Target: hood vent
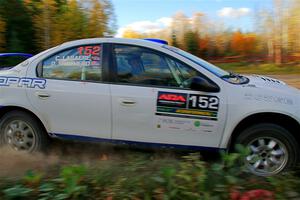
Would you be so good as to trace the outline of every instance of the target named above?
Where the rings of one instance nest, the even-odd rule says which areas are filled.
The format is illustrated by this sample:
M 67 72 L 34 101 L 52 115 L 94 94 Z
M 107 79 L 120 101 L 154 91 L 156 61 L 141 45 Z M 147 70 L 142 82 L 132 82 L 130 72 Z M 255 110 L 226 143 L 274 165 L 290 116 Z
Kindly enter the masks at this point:
M 271 83 L 280 84 L 284 84 L 282 81 L 268 77 L 256 75 L 254 75 L 255 77 L 260 79 L 264 81 L 264 82 Z

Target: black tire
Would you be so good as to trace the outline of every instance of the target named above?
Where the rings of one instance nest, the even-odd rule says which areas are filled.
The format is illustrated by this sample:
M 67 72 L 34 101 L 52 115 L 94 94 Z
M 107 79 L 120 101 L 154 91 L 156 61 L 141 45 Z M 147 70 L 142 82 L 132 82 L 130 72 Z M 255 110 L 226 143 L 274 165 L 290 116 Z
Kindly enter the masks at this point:
M 289 170 L 293 169 L 297 164 L 299 160 L 300 151 L 299 150 L 299 144 L 291 133 L 286 129 L 281 126 L 275 124 L 269 123 L 264 123 L 260 124 L 254 125 L 244 130 L 235 140 L 235 144 L 241 144 L 245 146 L 250 148 L 251 154 L 245 158 L 245 162 L 251 172 L 256 175 L 263 176 L 269 176 L 273 175 Z M 269 168 L 272 164 L 277 166 L 277 161 L 282 163 L 275 171 L 276 167 L 274 166 L 274 170 L 269 169 L 270 173 L 260 168 Z M 259 160 L 255 160 L 256 157 Z M 254 162 L 253 166 L 251 162 Z M 269 148 L 273 146 L 273 148 Z M 268 142 L 268 144 L 265 143 Z
M 7 113 L 0 119 L 0 142 L 1 146 L 6 145 L 13 147 L 17 150 L 22 150 L 32 153 L 35 152 L 44 152 L 46 149 L 49 141 L 48 136 L 40 122 L 36 120 L 37 119 L 30 114 L 22 111 L 12 111 Z M 30 148 L 26 149 L 27 148 L 22 149 L 21 146 L 19 149 L 13 144 L 8 142 L 9 140 L 11 141 L 15 141 L 15 139 L 10 139 L 13 138 L 17 138 L 17 136 L 12 137 L 8 136 L 7 137 L 9 131 L 10 133 L 9 135 L 17 135 L 14 133 L 18 132 L 16 133 L 22 132 L 22 128 L 26 134 L 27 138 L 33 138 L 24 145 L 25 147 L 30 146 Z M 26 124 L 23 126 L 29 126 L 23 128 L 17 127 L 21 124 L 19 123 Z M 16 129 L 10 128 L 10 124 L 14 124 L 15 128 Z M 19 129 L 20 131 L 16 130 Z M 31 129 L 28 131 L 26 130 Z M 23 142 L 18 142 L 21 143 Z

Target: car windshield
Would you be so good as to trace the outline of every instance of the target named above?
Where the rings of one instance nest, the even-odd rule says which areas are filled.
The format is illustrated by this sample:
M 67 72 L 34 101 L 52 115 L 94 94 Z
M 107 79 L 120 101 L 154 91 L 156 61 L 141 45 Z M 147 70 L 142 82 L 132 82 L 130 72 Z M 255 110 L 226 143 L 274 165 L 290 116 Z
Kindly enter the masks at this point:
M 186 58 L 200 66 L 217 76 L 226 81 L 233 84 L 245 84 L 249 82 L 249 80 L 247 77 L 237 74 L 230 72 L 228 72 L 204 60 L 189 53 L 175 47 L 164 45 L 163 47 L 173 52 Z
M 219 77 L 222 77 L 230 75 L 230 73 L 224 70 L 223 70 L 216 66 L 202 59 L 182 50 L 175 47 L 170 46 L 166 45 L 163 46 L 163 47 L 188 59 L 204 68 L 214 74 Z

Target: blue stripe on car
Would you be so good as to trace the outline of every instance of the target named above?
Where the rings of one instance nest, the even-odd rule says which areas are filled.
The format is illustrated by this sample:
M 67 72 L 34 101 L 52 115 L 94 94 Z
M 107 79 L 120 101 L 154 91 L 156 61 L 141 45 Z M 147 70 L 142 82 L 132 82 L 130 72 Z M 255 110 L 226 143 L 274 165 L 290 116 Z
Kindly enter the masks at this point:
M 116 144 L 120 144 L 139 145 L 151 147 L 163 147 L 180 149 L 195 150 L 202 150 L 215 151 L 226 150 L 222 148 L 208 147 L 199 146 L 183 145 L 175 144 L 155 143 L 142 142 L 134 141 L 123 140 L 113 139 L 106 139 L 93 137 L 77 135 L 73 135 L 57 133 L 52 133 L 49 135 L 53 135 L 59 138 L 65 139 L 68 140 L 74 140 L 86 142 L 107 142 Z

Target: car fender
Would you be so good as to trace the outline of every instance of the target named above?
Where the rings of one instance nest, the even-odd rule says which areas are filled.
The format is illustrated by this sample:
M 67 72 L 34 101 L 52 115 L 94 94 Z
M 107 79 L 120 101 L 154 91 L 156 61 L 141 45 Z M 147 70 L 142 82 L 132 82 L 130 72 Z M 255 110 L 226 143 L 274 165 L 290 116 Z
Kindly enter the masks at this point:
M 299 122 L 297 119 L 296 115 L 286 111 L 277 109 L 259 109 L 261 110 L 256 110 L 251 112 L 245 113 L 241 116 L 240 116 L 239 120 L 237 120 L 229 122 L 225 128 L 223 136 L 221 140 L 220 147 L 220 148 L 229 149 L 230 145 L 230 141 L 231 141 L 234 130 L 236 129 L 239 124 L 249 117 L 258 114 L 271 113 L 276 114 L 280 114 L 288 116 L 294 119 Z

